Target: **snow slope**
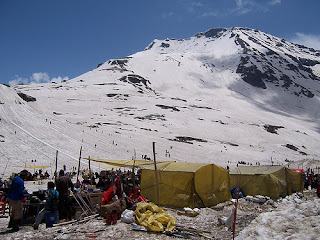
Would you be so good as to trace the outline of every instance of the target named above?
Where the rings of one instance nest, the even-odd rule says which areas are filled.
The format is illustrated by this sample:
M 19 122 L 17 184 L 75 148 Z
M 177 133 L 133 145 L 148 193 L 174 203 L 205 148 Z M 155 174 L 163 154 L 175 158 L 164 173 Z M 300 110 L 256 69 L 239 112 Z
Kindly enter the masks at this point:
M 48 166 L 49 173 L 54 171 L 56 151 L 58 151 L 59 168 L 66 164 L 69 169 L 77 165 L 80 149 L 82 145 L 82 157 L 109 159 L 133 159 L 135 150 L 137 160 L 146 155 L 152 159 L 152 142 L 156 142 L 157 159 L 191 162 L 212 162 L 224 167 L 234 168 L 240 160 L 254 164 L 290 164 L 289 167 L 301 167 L 306 160 L 314 165 L 319 165 L 319 134 L 320 52 L 297 45 L 256 30 L 239 28 L 212 29 L 187 39 L 154 40 L 145 50 L 121 59 L 113 59 L 101 64 L 95 69 L 71 80 L 58 83 L 19 85 L 11 87 L 0 85 L 0 152 L 2 160 L 0 163 L 1 175 L 6 176 L 21 170 L 26 166 Z M 36 101 L 26 101 L 17 95 L 18 91 L 36 99 Z M 103 164 L 92 164 L 96 170 L 104 168 Z M 82 159 L 83 168 L 88 166 L 87 160 Z M 274 126 L 275 133 L 268 132 Z

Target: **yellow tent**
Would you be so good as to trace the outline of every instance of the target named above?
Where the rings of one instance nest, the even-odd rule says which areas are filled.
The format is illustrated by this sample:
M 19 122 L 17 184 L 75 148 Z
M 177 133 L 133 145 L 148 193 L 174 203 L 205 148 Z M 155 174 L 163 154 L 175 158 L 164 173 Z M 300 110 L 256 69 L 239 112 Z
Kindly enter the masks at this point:
M 302 174 L 298 172 L 294 172 L 287 168 L 282 166 L 240 166 L 230 172 L 230 187 L 232 188 L 238 186 L 241 188 L 244 195 L 259 195 L 268 196 L 274 198 L 284 197 L 295 192 L 303 190 L 303 181 Z
M 229 174 L 227 170 L 214 164 L 190 163 L 163 161 L 159 161 L 157 164 L 159 187 L 159 197 L 160 205 L 179 207 L 208 207 L 213 206 L 221 202 L 226 201 L 231 199 Z M 135 160 L 135 164 L 133 160 L 128 161 L 110 160 L 104 160 L 90 159 L 93 161 L 101 162 L 116 166 L 127 167 L 133 167 L 133 164 L 141 170 L 141 195 L 153 202 L 157 203 L 157 190 L 154 167 L 154 161 Z
M 170 162 L 165 166 L 161 167 L 157 166 L 159 183 L 159 200 L 161 205 L 180 207 L 209 207 L 230 199 L 231 198 L 229 176 L 228 171 L 223 168 L 213 164 L 203 164 L 176 162 Z M 141 195 L 149 199 L 154 202 L 156 202 L 156 184 L 154 168 L 150 166 L 142 169 L 141 176 Z

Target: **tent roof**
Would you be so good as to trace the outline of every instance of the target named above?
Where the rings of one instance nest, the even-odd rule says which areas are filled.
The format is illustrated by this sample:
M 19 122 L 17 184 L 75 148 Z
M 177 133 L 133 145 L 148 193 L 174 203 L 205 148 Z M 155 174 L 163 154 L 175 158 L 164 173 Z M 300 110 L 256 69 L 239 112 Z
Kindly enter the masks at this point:
M 210 164 L 202 163 L 194 163 L 176 162 L 171 162 L 163 168 L 161 170 L 167 171 L 171 171 L 188 172 L 196 172 L 196 171 L 204 166 L 206 166 Z
M 49 166 L 17 166 L 20 168 L 27 168 L 36 169 L 49 168 Z
M 284 168 L 284 166 L 274 166 L 268 165 L 270 166 L 239 166 L 231 171 L 230 172 L 231 175 L 243 174 L 247 175 L 264 174 L 269 174 L 280 170 Z
M 191 172 L 195 172 L 199 169 L 204 166 L 209 165 L 208 163 L 187 163 L 183 162 L 165 161 L 157 161 L 157 170 L 170 171 Z M 89 159 L 92 161 L 99 162 L 114 166 L 121 167 L 125 167 L 132 168 L 134 165 L 136 169 L 137 168 L 145 169 L 154 170 L 154 161 L 140 160 L 114 160 L 94 159 Z
M 103 163 L 117 167 L 124 167 L 131 168 L 135 167 L 136 168 L 149 169 L 154 168 L 154 163 L 153 161 L 141 160 L 114 160 L 98 159 L 94 159 L 90 158 L 91 161 Z M 161 161 L 157 161 L 157 166 L 159 170 L 171 162 Z M 84 158 L 87 159 L 88 161 L 88 158 Z

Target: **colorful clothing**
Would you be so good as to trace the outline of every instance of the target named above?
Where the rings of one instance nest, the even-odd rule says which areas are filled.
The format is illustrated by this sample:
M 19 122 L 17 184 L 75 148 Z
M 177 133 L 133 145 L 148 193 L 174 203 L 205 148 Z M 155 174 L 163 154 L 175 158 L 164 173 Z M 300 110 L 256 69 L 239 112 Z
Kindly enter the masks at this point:
M 21 200 L 23 199 L 24 189 L 24 181 L 18 176 L 17 176 L 13 178 L 11 186 L 7 195 L 7 199 L 8 198 L 15 201 L 17 200 Z
M 57 190 L 51 189 L 52 190 L 48 191 L 48 199 L 46 204 L 45 209 L 51 211 L 53 210 L 52 207 L 53 200 L 54 194 L 57 198 L 58 200 L 59 196 L 59 192 Z

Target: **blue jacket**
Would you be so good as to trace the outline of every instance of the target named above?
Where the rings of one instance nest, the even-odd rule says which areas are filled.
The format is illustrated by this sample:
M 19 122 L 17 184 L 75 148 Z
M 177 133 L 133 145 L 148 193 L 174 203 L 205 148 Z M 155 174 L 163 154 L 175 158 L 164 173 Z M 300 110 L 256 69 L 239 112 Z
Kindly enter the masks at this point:
M 54 195 L 56 195 L 57 199 L 59 198 L 59 192 L 53 189 L 52 189 L 47 193 L 49 194 L 45 208 L 46 210 L 50 210 L 50 211 L 54 210 L 52 208 L 53 200 L 52 200 Z
M 7 198 L 17 201 L 17 200 L 21 200 L 23 199 L 24 189 L 24 181 L 18 176 L 17 176 L 13 178 L 11 186 L 7 195 Z

